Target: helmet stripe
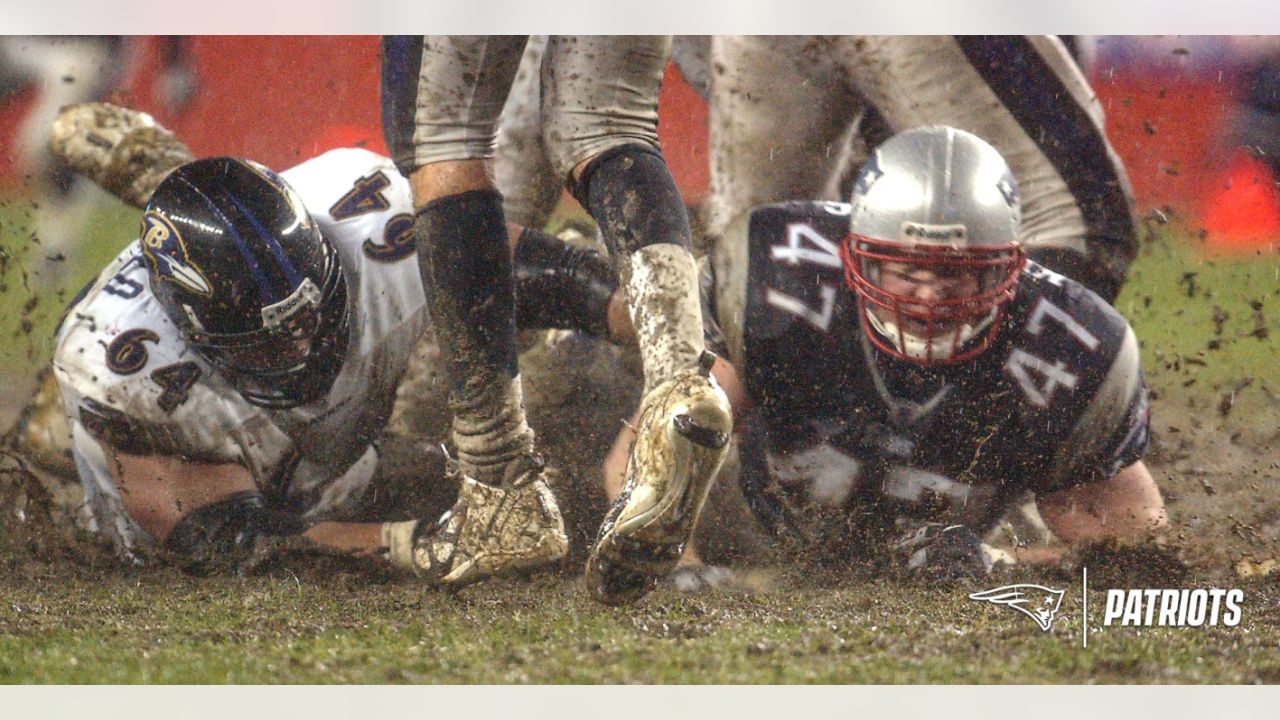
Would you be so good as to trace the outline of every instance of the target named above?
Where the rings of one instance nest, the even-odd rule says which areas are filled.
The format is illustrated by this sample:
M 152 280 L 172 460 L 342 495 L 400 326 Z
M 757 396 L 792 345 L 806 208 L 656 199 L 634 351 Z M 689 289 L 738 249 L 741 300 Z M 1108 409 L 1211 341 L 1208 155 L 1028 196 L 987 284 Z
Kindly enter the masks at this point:
M 301 278 L 285 253 L 283 248 L 279 243 L 274 234 L 268 231 L 253 214 L 230 190 L 226 189 L 227 197 L 245 217 L 265 243 L 280 267 L 284 272 L 291 287 L 296 288 L 301 284 Z
M 251 250 L 237 231 L 234 224 L 218 207 L 211 198 L 195 186 L 184 180 L 185 184 L 206 204 L 213 214 L 217 216 L 235 242 L 238 249 L 259 289 L 263 304 L 269 304 L 282 298 L 275 298 L 269 281 Z

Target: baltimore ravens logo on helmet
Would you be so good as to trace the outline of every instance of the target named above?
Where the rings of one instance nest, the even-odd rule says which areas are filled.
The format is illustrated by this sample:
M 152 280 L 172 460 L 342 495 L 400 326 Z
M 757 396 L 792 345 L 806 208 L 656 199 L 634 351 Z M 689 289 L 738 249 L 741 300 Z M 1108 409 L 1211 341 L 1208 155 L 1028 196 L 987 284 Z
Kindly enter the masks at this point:
M 166 281 L 177 285 L 190 292 L 203 296 L 211 296 L 212 287 L 200 268 L 191 262 L 186 248 L 178 231 L 168 219 L 156 212 L 146 212 L 143 217 L 141 248 L 156 275 Z

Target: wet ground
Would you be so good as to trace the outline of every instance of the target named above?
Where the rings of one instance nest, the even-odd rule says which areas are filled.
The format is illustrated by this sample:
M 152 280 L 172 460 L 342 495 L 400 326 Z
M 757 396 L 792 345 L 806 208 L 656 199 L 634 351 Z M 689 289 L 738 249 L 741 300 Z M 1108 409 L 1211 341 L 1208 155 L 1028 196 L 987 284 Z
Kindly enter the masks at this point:
M 751 594 L 714 592 L 688 597 L 663 588 L 635 608 L 609 609 L 590 602 L 578 576 L 605 505 L 598 467 L 616 431 L 639 397 L 638 363 L 633 353 L 570 335 L 526 338 L 522 363 L 528 408 L 542 448 L 562 472 L 555 488 L 566 517 L 573 550 L 560 571 L 512 581 L 492 582 L 455 594 L 422 589 L 414 580 L 354 563 L 287 556 L 248 577 L 193 578 L 173 569 L 121 568 L 75 527 L 66 505 L 74 487 L 41 483 L 22 470 L 22 458 L 0 458 L 0 682 L 808 682 L 1280 682 L 1280 570 L 1280 475 L 1280 371 L 1274 370 L 1275 321 L 1263 317 L 1261 338 L 1248 306 L 1201 289 L 1195 294 L 1173 269 L 1165 290 L 1183 304 L 1169 314 L 1144 291 L 1120 298 L 1144 345 L 1153 400 L 1152 441 L 1147 458 L 1169 505 L 1171 530 L 1160 547 L 1137 552 L 1101 547 L 1079 552 L 1063 568 L 1017 568 L 980 585 L 924 586 L 881 576 L 871 567 L 824 574 L 785 560 L 754 575 Z M 1103 627 L 1093 614 L 1090 648 L 1081 647 L 1081 566 L 1089 567 L 1091 608 L 1100 608 L 1107 588 L 1240 587 L 1246 591 L 1240 627 L 1138 629 Z M 1048 634 L 1014 612 L 967 600 L 968 593 L 1012 582 L 1035 582 L 1066 589 L 1059 623 Z M 719 523 L 710 514 L 698 532 L 721 558 L 750 543 L 741 515 Z M 444 427 L 438 401 L 403 405 L 397 427 L 439 437 Z M 4 403 L 9 415 L 26 399 L 12 382 Z M 1274 287 L 1264 285 L 1249 291 L 1269 303 Z M 1185 329 L 1166 327 L 1185 317 Z

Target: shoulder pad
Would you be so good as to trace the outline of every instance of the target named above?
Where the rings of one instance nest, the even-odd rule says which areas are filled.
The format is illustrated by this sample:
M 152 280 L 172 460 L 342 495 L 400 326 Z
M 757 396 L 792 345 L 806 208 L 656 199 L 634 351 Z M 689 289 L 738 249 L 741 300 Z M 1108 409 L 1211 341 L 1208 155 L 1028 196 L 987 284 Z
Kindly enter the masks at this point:
M 824 333 L 830 329 L 837 298 L 842 294 L 845 283 L 840 247 L 848 231 L 849 205 L 840 203 L 818 202 L 789 202 L 758 207 L 752 212 L 748 231 L 749 255 L 746 324 L 752 328 L 748 333 L 758 337 L 773 337 L 783 332 L 799 319 Z
M 416 250 L 411 192 L 407 181 L 387 158 L 365 150 L 347 148 L 333 150 L 288 170 L 282 175 L 298 192 L 305 206 L 326 237 L 337 249 L 347 270 L 368 263 L 386 264 L 414 258 Z

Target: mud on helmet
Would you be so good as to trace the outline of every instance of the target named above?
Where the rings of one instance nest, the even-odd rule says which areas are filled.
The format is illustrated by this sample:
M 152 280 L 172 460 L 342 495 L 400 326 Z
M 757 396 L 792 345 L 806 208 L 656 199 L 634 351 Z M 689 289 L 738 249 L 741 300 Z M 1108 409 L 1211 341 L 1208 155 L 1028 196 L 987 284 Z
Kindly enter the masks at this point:
M 346 284 L 334 249 L 323 236 L 294 191 L 275 173 L 252 161 L 219 156 L 191 162 L 173 171 L 154 192 L 143 214 L 140 245 L 148 266 L 151 291 L 192 349 L 213 366 L 253 405 L 285 409 L 315 400 L 327 392 L 342 365 L 348 339 L 349 315 Z
M 1017 186 L 1008 165 L 994 148 L 971 133 L 944 126 L 928 126 L 903 131 L 882 144 L 859 172 L 852 195 L 850 233 L 841 247 L 846 280 L 858 296 L 863 330 L 876 347 L 893 357 L 927 365 L 956 363 L 975 357 L 991 345 L 998 330 L 1003 306 L 1012 299 L 1026 258 L 1018 240 L 1021 215 Z M 896 292 L 885 283 L 885 267 L 904 267 L 930 278 L 965 278 L 966 291 L 934 298 Z

